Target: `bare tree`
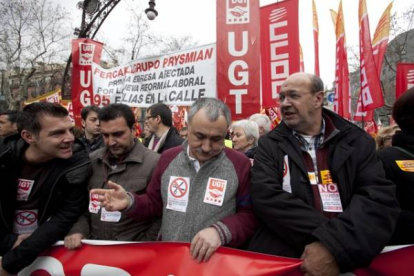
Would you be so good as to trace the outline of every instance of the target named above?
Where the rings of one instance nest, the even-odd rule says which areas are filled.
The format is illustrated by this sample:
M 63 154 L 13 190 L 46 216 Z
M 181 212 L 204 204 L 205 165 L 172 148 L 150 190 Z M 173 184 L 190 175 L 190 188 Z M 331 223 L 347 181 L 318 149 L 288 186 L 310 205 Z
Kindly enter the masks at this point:
M 70 29 L 66 27 L 66 23 L 69 17 L 60 5 L 54 5 L 48 0 L 0 0 L 0 24 L 2 27 L 2 31 L 0 35 L 0 67 L 3 72 L 3 89 L 9 109 L 18 109 L 22 100 L 26 97 L 27 88 L 33 75 L 44 65 L 63 60 L 63 55 L 71 50 L 63 46 L 68 44 L 68 40 L 71 34 Z M 11 87 L 10 82 L 12 75 L 15 82 Z

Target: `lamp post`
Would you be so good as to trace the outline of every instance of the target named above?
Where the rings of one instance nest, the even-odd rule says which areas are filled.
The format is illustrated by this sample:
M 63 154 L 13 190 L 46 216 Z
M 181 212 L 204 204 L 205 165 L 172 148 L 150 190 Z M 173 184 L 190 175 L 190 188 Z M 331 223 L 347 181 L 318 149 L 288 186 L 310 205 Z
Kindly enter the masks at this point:
M 149 8 L 146 9 L 145 12 L 147 16 L 147 17 L 149 20 L 153 20 L 158 16 L 158 12 L 154 8 L 156 4 L 155 5 L 155 0 L 149 0 L 151 1 L 147 4 L 149 4 Z

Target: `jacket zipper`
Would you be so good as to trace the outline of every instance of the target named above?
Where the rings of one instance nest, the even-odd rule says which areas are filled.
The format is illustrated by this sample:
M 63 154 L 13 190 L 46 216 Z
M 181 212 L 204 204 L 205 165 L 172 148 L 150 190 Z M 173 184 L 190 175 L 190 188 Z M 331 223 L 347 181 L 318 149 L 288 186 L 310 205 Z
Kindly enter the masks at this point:
M 63 175 L 80 167 L 83 166 L 89 162 L 90 161 L 87 161 L 71 169 L 61 173 L 56 179 L 56 180 L 53 185 L 50 191 L 50 193 L 48 199 L 46 203 L 42 214 L 39 220 L 39 222 L 41 222 L 47 209 L 47 207 L 49 203 L 53 193 L 53 191 L 57 183 Z

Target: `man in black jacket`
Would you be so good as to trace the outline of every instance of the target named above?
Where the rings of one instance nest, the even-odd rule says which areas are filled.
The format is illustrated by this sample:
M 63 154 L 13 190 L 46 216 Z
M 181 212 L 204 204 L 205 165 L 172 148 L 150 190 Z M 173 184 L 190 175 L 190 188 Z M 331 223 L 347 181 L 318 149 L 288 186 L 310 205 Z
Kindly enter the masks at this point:
M 33 262 L 37 256 L 57 241 L 62 239 L 87 206 L 88 195 L 86 186 L 90 171 L 90 163 L 85 149 L 81 143 L 75 141 L 72 131 L 73 127 L 66 109 L 59 105 L 48 103 L 35 103 L 25 107 L 18 118 L 18 128 L 20 135 L 8 136 L 0 146 L 0 176 L 1 182 L 0 205 L 0 253 L 2 257 L 0 265 L 0 275 L 15 274 Z
M 172 113 L 168 106 L 162 103 L 157 103 L 148 108 L 147 111 L 145 123 L 152 135 L 144 145 L 150 149 L 160 154 L 164 151 L 168 149 L 176 146 L 181 145 L 184 140 L 185 139 L 181 138 L 177 130 L 172 125 Z
M 249 245 L 250 250 L 284 256 L 302 258 L 303 262 L 301 269 L 306 275 L 337 275 L 341 272 L 351 271 L 359 267 L 367 266 L 389 241 L 395 226 L 400 210 L 395 198 L 395 187 L 392 182 L 386 180 L 384 171 L 375 154 L 375 144 L 372 138 L 362 130 L 330 111 L 322 107 L 324 95 L 322 79 L 314 75 L 302 73 L 292 75 L 282 84 L 279 98 L 283 122 L 271 132 L 260 139 L 252 172 L 252 200 L 255 213 L 262 222 L 262 226 L 255 235 Z

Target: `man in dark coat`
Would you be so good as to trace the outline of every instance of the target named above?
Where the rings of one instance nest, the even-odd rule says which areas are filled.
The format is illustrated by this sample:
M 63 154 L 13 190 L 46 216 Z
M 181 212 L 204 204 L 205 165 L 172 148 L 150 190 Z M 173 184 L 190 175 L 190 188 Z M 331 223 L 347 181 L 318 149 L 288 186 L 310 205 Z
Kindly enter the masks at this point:
M 0 146 L 0 176 L 1 182 L 0 205 L 0 254 L 2 258 L 0 262 L 0 275 L 7 273 L 15 274 L 33 262 L 37 256 L 57 241 L 62 239 L 87 206 L 87 181 L 90 174 L 90 163 L 84 146 L 75 140 L 72 132 L 73 128 L 70 118 L 66 109 L 59 105 L 48 103 L 34 103 L 25 107 L 17 122 L 20 135 L 15 135 L 7 137 Z
M 393 136 L 392 144 L 393 146 L 379 151 L 378 155 L 384 166 L 387 178 L 396 184 L 397 198 L 401 207 L 401 213 L 392 239 L 390 243 L 394 245 L 401 244 L 414 244 L 414 153 L 414 87 L 404 93 L 394 104 L 392 115 L 401 130 Z
M 271 132 L 260 139 L 252 172 L 252 200 L 255 213 L 262 222 L 262 226 L 254 236 L 249 246 L 250 250 L 271 254 L 299 258 L 303 259 L 302 270 L 306 275 L 337 275 L 341 272 L 351 271 L 358 267 L 367 266 L 389 241 L 395 226 L 400 210 L 395 198 L 395 187 L 392 182 L 385 179 L 385 173 L 375 154 L 375 144 L 371 137 L 362 130 L 330 111 L 322 107 L 324 95 L 322 79 L 312 74 L 297 73 L 289 77 L 282 85 L 279 97 L 283 122 Z
M 168 106 L 162 103 L 157 103 L 148 108 L 147 111 L 145 123 L 149 131 L 152 135 L 151 137 L 144 145 L 150 149 L 160 154 L 166 150 L 170 148 L 175 147 L 182 144 L 185 139 L 181 138 L 176 128 L 172 127 L 172 113 Z

